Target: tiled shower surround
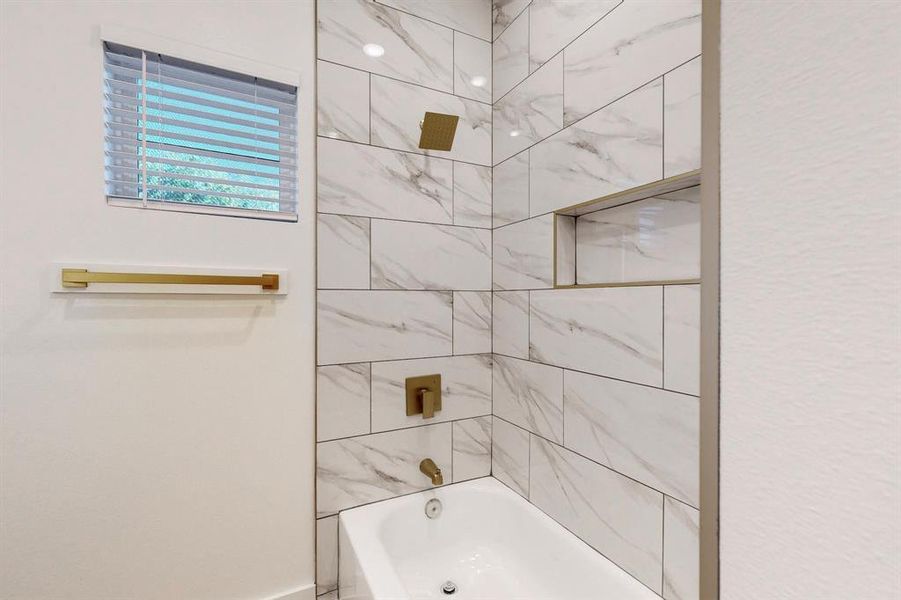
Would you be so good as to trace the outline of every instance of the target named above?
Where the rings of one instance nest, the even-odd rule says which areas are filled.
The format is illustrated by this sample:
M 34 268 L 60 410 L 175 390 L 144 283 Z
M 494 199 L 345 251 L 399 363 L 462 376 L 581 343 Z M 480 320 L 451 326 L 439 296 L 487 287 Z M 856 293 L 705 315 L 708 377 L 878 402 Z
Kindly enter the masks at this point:
M 318 593 L 333 595 L 337 584 L 337 511 L 431 487 L 417 466 L 428 455 L 444 470 L 446 483 L 492 474 L 664 598 L 697 599 L 698 459 L 698 285 L 553 290 L 553 209 L 700 168 L 700 2 L 632 0 L 463 0 L 318 0 L 318 483 Z M 579 218 L 579 277 L 608 281 L 698 278 L 698 196 L 683 192 Z M 441 372 L 444 409 L 429 421 L 404 415 L 404 377 Z M 419 151 L 419 121 L 426 110 L 461 115 L 452 152 Z M 385 55 L 373 59 L 360 50 L 367 42 L 381 45 Z

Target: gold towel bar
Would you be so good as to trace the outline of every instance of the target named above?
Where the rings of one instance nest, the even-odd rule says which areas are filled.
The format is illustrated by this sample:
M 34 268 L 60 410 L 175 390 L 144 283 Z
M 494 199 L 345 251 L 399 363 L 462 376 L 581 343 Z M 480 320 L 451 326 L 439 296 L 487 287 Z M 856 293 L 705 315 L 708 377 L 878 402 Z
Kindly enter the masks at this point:
M 219 285 L 237 285 L 260 286 L 266 290 L 279 290 L 279 274 L 264 274 L 257 276 L 210 275 L 139 273 L 91 272 L 85 269 L 70 269 L 66 268 L 61 270 L 62 286 L 70 288 L 85 288 L 90 283 L 141 284 Z

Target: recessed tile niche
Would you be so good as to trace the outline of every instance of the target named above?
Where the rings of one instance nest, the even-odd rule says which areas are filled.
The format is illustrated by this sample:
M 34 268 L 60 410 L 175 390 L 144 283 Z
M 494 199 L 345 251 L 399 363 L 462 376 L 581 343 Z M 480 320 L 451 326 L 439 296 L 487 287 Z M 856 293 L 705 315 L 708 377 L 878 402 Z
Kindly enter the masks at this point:
M 559 288 L 698 283 L 700 274 L 700 171 L 687 173 L 557 210 L 554 214 L 554 287 Z

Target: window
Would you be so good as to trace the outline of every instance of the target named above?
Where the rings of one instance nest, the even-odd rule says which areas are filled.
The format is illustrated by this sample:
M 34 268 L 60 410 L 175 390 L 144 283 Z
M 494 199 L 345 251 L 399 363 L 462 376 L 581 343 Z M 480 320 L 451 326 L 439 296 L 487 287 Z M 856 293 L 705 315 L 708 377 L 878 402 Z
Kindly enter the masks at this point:
M 265 80 L 115 44 L 105 43 L 105 151 L 107 198 L 110 204 L 288 220 L 297 219 L 296 87 Z

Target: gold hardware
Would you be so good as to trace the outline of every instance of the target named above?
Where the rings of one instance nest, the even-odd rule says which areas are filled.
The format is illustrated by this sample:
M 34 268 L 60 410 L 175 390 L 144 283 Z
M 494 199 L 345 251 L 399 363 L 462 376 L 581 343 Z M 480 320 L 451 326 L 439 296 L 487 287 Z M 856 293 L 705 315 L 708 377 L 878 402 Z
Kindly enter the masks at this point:
M 434 461 L 430 458 L 426 458 L 421 461 L 419 467 L 421 472 L 430 478 L 432 485 L 443 485 L 443 476 L 440 468 L 438 468 Z
M 424 419 L 433 418 L 436 412 L 442 410 L 441 389 L 441 374 L 407 377 L 405 382 L 406 396 L 406 412 L 407 416 L 422 414 Z
M 421 133 L 419 144 L 419 149 L 427 149 L 445 151 L 451 151 L 457 126 L 459 120 L 459 116 L 439 113 L 426 112 L 424 118 L 420 123 Z
M 211 275 L 142 273 L 91 272 L 85 269 L 61 269 L 62 286 L 69 288 L 86 288 L 91 283 L 130 284 L 169 284 L 192 285 L 233 285 L 258 286 L 266 290 L 279 290 L 279 274 L 264 274 L 257 276 Z

